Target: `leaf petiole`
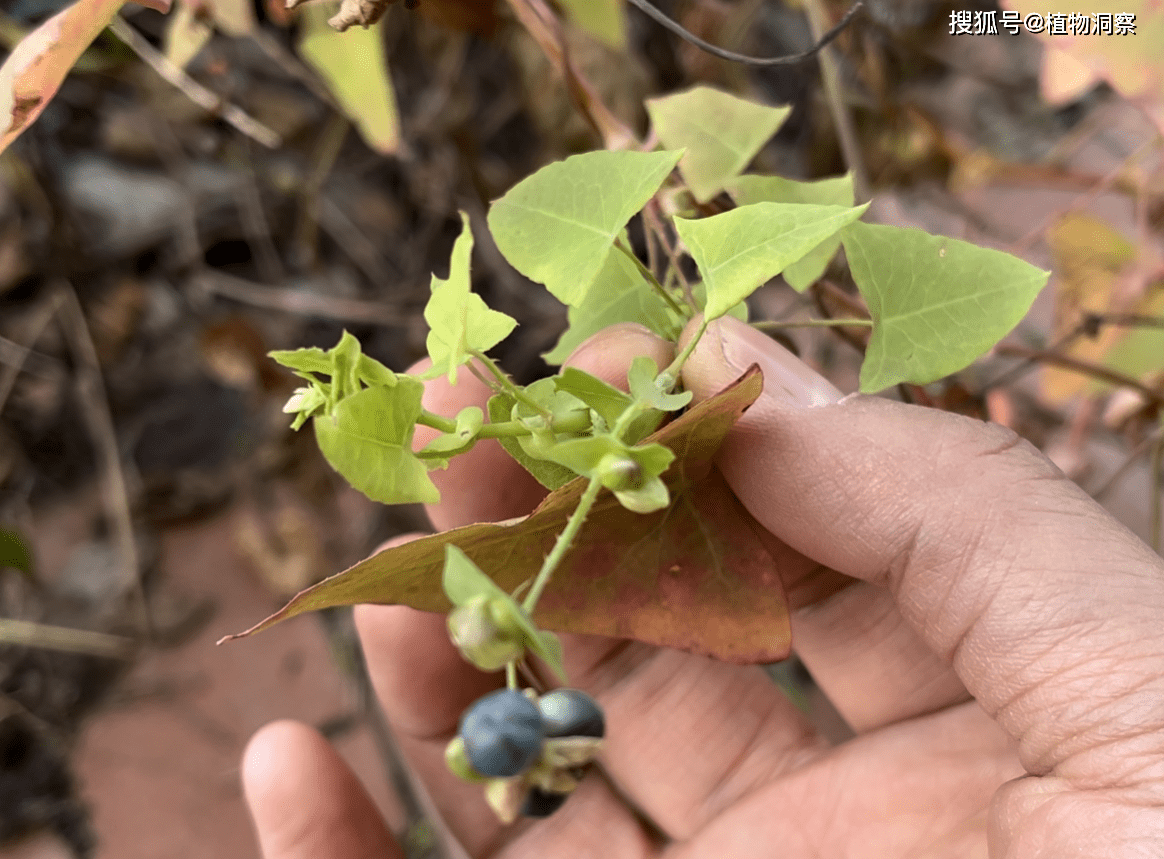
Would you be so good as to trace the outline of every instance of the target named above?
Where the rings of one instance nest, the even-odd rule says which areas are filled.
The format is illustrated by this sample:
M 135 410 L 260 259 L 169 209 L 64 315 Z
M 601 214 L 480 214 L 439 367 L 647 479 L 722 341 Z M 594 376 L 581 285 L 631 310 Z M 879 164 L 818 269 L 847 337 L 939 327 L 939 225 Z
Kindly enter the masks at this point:
M 416 420 L 416 424 L 427 426 L 438 430 L 444 433 L 452 433 L 456 432 L 458 428 L 455 420 L 447 418 L 422 409 L 420 416 Z
M 661 296 L 676 314 L 685 319 L 690 317 L 690 312 L 679 305 L 659 281 L 651 270 L 619 239 L 615 243 L 615 247 L 630 259 L 657 294 Z
M 670 393 L 679 380 L 683 365 L 690 356 L 707 329 L 710 320 L 705 318 L 696 333 L 672 362 L 659 376 L 665 383 L 661 386 L 665 393 Z
M 501 387 L 502 392 L 506 393 L 544 417 L 549 419 L 553 416 L 548 409 L 528 396 L 521 387 L 514 384 L 508 375 L 504 373 L 492 359 L 478 350 L 470 350 L 470 354 L 484 365 L 494 377 Z

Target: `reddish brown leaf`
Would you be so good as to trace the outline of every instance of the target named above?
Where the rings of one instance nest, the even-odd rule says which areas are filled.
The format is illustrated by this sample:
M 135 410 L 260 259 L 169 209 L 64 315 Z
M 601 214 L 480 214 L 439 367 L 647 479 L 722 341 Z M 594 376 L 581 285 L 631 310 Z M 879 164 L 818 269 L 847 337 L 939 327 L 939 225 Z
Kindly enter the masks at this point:
M 731 492 L 711 462 L 726 434 L 763 388 L 760 372 L 755 367 L 718 395 L 700 403 L 650 438 L 672 448 L 677 458 L 664 477 L 674 500 L 668 508 L 646 516 L 628 512 L 608 493 L 601 494 L 578 539 L 541 598 L 534 619 L 546 629 L 621 637 L 698 652 L 736 663 L 773 662 L 787 656 L 790 640 L 786 601 L 778 570 L 757 535 L 759 527 Z M 381 553 L 300 593 L 286 607 L 242 635 L 247 635 L 304 612 L 333 606 L 360 603 L 406 604 L 423 611 L 446 612 L 450 607 L 441 587 L 445 543 L 456 544 L 507 592 L 535 575 L 586 486 L 580 478 L 553 492 L 530 516 L 509 524 L 476 524 L 424 538 Z

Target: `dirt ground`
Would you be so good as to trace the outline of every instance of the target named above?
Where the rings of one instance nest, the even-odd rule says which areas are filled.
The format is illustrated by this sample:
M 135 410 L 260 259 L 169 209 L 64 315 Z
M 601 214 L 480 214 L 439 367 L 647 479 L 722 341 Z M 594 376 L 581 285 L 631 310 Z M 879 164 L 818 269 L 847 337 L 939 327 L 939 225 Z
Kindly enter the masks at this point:
M 270 150 L 195 105 L 115 38 L 104 36 L 35 126 L 0 160 L 0 524 L 23 534 L 34 551 L 36 582 L 0 569 L 0 617 L 103 633 L 116 655 L 0 644 L 0 858 L 96 856 L 114 859 L 241 859 L 258 855 L 238 783 L 239 756 L 250 734 L 269 720 L 291 717 L 321 727 L 353 765 L 396 831 L 412 831 L 411 855 L 437 855 L 417 822 L 422 799 L 400 794 L 391 741 L 367 692 L 347 612 L 298 618 L 255 638 L 215 648 L 219 637 L 248 628 L 306 585 L 356 562 L 389 536 L 426 527 L 420 511 L 381 508 L 345 486 L 320 457 L 309 434 L 291 434 L 281 409 L 295 382 L 264 357 L 268 350 L 333 345 L 345 328 L 359 336 L 367 353 L 400 371 L 423 355 L 430 273 L 444 271 L 463 208 L 476 220 L 510 185 L 553 158 L 600 145 L 536 45 L 500 5 L 465 3 L 486 32 L 463 31 L 394 7 L 381 26 L 400 107 L 404 147 L 389 157 L 370 151 L 297 57 L 285 14 L 257 2 L 258 35 L 216 35 L 188 66 L 189 74 L 280 133 L 284 145 Z M 1129 189 L 1123 171 L 1158 134 L 1141 112 L 1102 85 L 1059 107 L 1044 103 L 1037 87 L 1043 48 L 1031 37 L 949 37 L 947 5 L 881 3 L 837 44 L 836 54 L 863 173 L 873 193 L 870 220 L 925 229 L 1011 251 L 1046 269 L 1064 262 L 1052 230 L 1067 215 L 1085 213 L 1159 255 L 1161 196 Z M 1052 402 L 1038 368 L 998 350 L 953 381 L 904 394 L 1012 426 L 1041 448 L 1142 537 L 1149 538 L 1148 413 L 1119 394 Z M 578 35 L 572 56 L 615 112 L 642 132 L 642 98 L 703 81 L 795 110 L 758 159 L 759 168 L 798 179 L 834 175 L 847 169 L 816 65 L 750 72 L 696 53 L 632 11 L 630 53 L 622 58 Z M 480 235 L 473 288 L 521 323 L 498 357 L 523 382 L 550 372 L 540 358 L 564 326 L 564 309 L 516 273 Z M 802 14 L 770 2 L 659 3 L 714 42 L 730 35 L 755 54 L 804 49 L 812 39 Z M 852 391 L 861 355 L 832 333 L 799 329 L 790 336 L 803 357 Z M 1038 348 L 1054 338 L 1057 310 L 1055 280 L 1007 343 Z M 805 302 L 779 280 L 754 297 L 752 316 L 773 318 Z M 7 5 L 6 19 L 28 25 L 52 12 L 55 0 L 21 0 Z M 124 17 L 151 44 L 160 44 L 165 18 L 128 6 Z M 827 722 L 829 713 L 800 679 L 814 713 Z

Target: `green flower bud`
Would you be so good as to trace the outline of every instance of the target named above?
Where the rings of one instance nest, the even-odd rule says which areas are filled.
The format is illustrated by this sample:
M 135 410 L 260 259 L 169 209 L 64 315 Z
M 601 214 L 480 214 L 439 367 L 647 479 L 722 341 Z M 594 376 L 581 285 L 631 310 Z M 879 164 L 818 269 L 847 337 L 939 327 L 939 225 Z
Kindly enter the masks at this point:
M 521 629 L 509 616 L 509 607 L 500 601 L 481 594 L 458 607 L 448 614 L 447 622 L 450 638 L 468 662 L 485 671 L 496 671 L 521 658 L 525 652 Z
M 642 468 L 635 460 L 617 453 L 607 453 L 599 462 L 596 473 L 602 485 L 612 491 L 619 492 L 634 490 L 642 486 L 644 476 Z
M 486 777 L 481 775 L 474 770 L 468 759 L 463 738 L 458 735 L 451 740 L 446 747 L 445 754 L 446 765 L 453 774 L 464 781 L 472 783 L 480 783 L 486 781 Z

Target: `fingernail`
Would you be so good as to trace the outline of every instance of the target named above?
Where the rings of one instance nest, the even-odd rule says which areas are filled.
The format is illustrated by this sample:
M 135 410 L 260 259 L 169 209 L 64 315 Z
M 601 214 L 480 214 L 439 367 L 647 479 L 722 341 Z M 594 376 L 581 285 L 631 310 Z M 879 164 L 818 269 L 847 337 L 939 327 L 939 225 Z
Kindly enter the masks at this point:
M 720 336 L 724 359 L 736 370 L 742 373 L 755 363 L 763 372 L 765 394 L 802 409 L 837 403 L 843 396 L 842 392 L 774 340 L 756 329 L 730 316 L 714 321 L 707 333 Z

